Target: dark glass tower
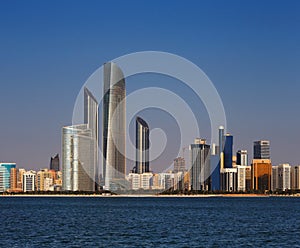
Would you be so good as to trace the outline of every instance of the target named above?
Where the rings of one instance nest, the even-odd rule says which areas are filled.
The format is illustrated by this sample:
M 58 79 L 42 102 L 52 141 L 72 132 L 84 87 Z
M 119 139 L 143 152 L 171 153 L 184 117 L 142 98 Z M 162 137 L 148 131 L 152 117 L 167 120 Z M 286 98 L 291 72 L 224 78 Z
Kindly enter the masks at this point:
M 255 141 L 254 144 L 254 159 L 270 159 L 270 141 L 265 140 L 261 140 L 259 141 Z
M 149 172 L 149 126 L 142 118 L 138 117 L 136 119 L 136 168 L 135 166 L 136 173 L 140 174 L 144 173 Z
M 206 144 L 206 141 L 203 139 L 196 139 L 193 145 L 192 143 L 189 148 L 190 152 L 191 166 L 191 184 L 192 190 L 210 190 L 210 145 Z
M 224 154 L 224 168 L 232 168 L 232 164 L 233 148 L 233 136 L 229 134 L 226 134 L 225 137 Z
M 55 157 L 51 157 L 50 162 L 50 170 L 59 171 L 59 156 L 57 153 Z
M 106 189 L 110 189 L 111 184 L 119 179 L 125 179 L 126 168 L 125 149 L 125 140 L 126 110 L 125 95 L 126 97 L 125 81 L 123 73 L 119 67 L 114 63 L 106 63 L 104 66 L 104 91 L 103 114 L 103 143 L 102 141 L 103 149 L 102 148 L 103 156 L 103 167 L 104 185 Z

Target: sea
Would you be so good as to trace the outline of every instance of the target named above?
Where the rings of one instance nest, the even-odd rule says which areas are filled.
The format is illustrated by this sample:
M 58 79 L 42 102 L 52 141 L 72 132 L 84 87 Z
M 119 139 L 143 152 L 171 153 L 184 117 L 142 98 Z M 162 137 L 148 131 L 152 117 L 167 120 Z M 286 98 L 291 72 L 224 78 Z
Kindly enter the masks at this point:
M 300 247 L 300 197 L 187 197 L 0 197 L 0 221 L 1 225 L 0 238 L 0 247 L 138 247 Z

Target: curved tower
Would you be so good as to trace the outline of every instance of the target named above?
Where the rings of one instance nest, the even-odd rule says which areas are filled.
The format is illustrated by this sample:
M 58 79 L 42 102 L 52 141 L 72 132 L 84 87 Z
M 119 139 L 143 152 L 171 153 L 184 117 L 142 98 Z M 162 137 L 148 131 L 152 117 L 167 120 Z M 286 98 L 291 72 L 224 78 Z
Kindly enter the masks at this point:
M 103 112 L 103 143 L 102 141 L 103 149 L 102 148 L 103 156 L 103 172 L 105 188 L 110 189 L 111 183 L 116 179 L 121 179 L 125 178 L 126 169 L 125 154 L 125 136 L 126 114 L 126 110 L 125 95 L 126 97 L 125 81 L 123 73 L 119 67 L 114 63 L 108 63 L 104 64 L 104 89 Z
M 142 118 L 138 117 L 136 119 L 136 173 L 140 174 L 144 173 L 149 172 L 149 129 L 148 125 Z

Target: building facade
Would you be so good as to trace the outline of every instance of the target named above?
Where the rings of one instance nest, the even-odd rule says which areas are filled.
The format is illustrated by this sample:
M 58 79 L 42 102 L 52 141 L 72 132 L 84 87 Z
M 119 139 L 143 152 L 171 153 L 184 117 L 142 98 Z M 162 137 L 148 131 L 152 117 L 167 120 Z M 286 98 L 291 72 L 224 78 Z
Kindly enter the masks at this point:
M 104 66 L 104 91 L 103 114 L 103 139 L 102 143 L 103 149 L 102 148 L 103 156 L 103 171 L 102 173 L 104 177 L 104 188 L 109 189 L 113 180 L 118 181 L 121 179 L 125 178 L 126 168 L 125 147 L 126 143 L 125 136 L 126 114 L 126 104 L 125 100 L 126 94 L 125 81 L 123 73 L 119 67 L 114 63 L 106 63 Z
M 237 165 L 246 166 L 248 166 L 248 154 L 247 150 L 238 150 L 236 156 L 237 159 L 236 162 Z
M 232 135 L 227 133 L 224 138 L 225 139 L 224 152 L 224 168 L 232 168 L 233 164 L 233 137 Z
M 60 169 L 59 154 L 54 155 L 56 156 L 50 158 L 50 170 L 59 171 Z
M 205 139 L 196 139 L 193 145 L 192 143 L 189 148 L 190 152 L 191 174 L 191 189 L 194 190 L 201 190 L 203 191 L 210 190 L 210 146 L 207 144 Z
M 255 141 L 254 144 L 254 150 L 253 148 L 254 154 L 253 159 L 270 159 L 270 141 L 265 140 L 261 140 L 259 141 Z
M 11 187 L 10 178 L 11 180 L 11 169 L 16 168 L 16 164 L 14 163 L 0 163 L 0 192 L 4 192 L 10 189 Z
M 299 165 L 291 167 L 291 185 L 292 189 L 298 190 L 299 188 L 300 190 L 300 166 Z
M 23 173 L 23 192 L 31 192 L 35 191 L 35 184 L 36 172 L 34 171 L 27 171 Z
M 271 160 L 269 159 L 254 159 L 252 160 L 251 171 L 251 189 L 254 190 L 258 191 L 263 192 L 271 190 L 271 185 L 272 167 Z
M 174 159 L 174 168 L 173 172 L 176 173 L 181 172 L 185 172 L 186 170 L 185 159 L 182 157 L 178 157 Z
M 147 173 L 150 171 L 149 168 L 149 127 L 147 123 L 142 118 L 138 117 L 136 119 L 136 159 L 135 172 L 139 174 Z
M 237 191 L 237 187 L 238 183 L 237 178 L 237 168 L 225 168 L 221 170 L 221 189 L 222 191 L 233 192 Z
M 251 166 L 236 165 L 237 173 L 237 191 L 241 191 L 245 192 L 250 190 L 251 180 Z
M 280 165 L 272 167 L 272 191 L 280 190 L 281 191 L 285 191 L 291 189 L 291 166 L 288 164 L 280 164 Z
M 98 180 L 97 172 L 98 164 L 98 104 L 96 100 L 86 87 L 84 90 L 84 124 L 63 127 L 62 132 L 62 154 L 63 158 L 62 169 L 63 176 L 62 180 L 63 184 L 62 186 L 64 191 L 95 191 Z

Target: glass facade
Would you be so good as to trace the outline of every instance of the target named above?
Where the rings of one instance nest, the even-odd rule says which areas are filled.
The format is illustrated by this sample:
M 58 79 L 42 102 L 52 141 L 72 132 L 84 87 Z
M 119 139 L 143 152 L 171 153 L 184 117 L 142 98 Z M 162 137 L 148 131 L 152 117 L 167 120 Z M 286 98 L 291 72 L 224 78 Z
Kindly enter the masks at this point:
M 10 189 L 11 185 L 10 184 L 11 170 L 12 168 L 16 168 L 16 164 L 14 163 L 0 163 L 0 192 L 4 192 Z
M 86 87 L 84 90 L 84 124 L 63 127 L 62 132 L 62 154 L 63 164 L 62 162 L 63 183 L 62 188 L 66 191 L 95 191 L 96 186 L 95 182 L 98 182 L 97 168 L 98 166 L 98 104 L 96 100 Z
M 262 141 L 255 141 L 254 144 L 254 159 L 270 159 L 270 141 L 264 140 L 260 140 Z
M 233 148 L 233 136 L 229 134 L 226 134 L 225 137 L 224 154 L 224 168 L 232 168 L 232 164 Z
M 59 171 L 59 156 L 57 153 L 55 157 L 51 157 L 50 162 L 50 170 Z
M 200 144 L 191 144 L 189 148 L 190 152 L 191 166 L 191 186 L 192 190 L 210 190 L 210 146 L 206 144 L 202 143 Z
M 120 178 L 125 180 L 126 167 L 125 150 L 126 106 L 125 99 L 126 93 L 124 76 L 120 68 L 115 63 L 106 63 L 104 66 L 104 91 L 103 114 L 103 139 L 102 143 L 103 147 L 102 151 L 103 153 L 103 167 L 104 185 L 106 189 L 110 189 L 113 182 L 114 181 L 118 183 Z
M 136 173 L 140 174 L 149 172 L 149 129 L 148 125 L 142 118 L 138 117 L 136 119 L 136 169 Z

